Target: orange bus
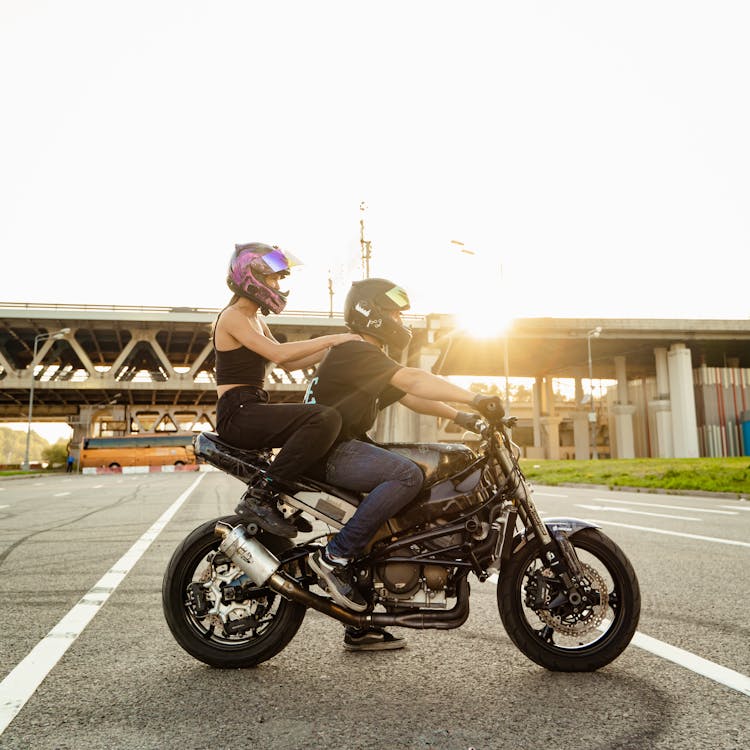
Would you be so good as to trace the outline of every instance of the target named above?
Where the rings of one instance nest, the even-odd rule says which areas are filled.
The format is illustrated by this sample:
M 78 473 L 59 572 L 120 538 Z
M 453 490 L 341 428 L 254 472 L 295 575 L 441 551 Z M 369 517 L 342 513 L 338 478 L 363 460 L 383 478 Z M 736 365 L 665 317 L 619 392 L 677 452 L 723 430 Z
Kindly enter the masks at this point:
M 180 466 L 197 463 L 193 447 L 193 433 L 177 433 L 156 432 L 129 435 L 117 437 L 100 437 L 84 439 L 80 460 L 80 468 L 106 468 L 113 469 L 136 466 L 160 466 L 169 465 Z

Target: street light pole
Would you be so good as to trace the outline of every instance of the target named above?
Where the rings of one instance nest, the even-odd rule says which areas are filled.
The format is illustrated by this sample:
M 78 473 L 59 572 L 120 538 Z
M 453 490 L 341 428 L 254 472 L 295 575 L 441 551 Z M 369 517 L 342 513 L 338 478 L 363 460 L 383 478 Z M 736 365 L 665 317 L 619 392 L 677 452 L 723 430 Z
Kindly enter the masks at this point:
M 39 342 L 49 339 L 60 339 L 70 332 L 70 328 L 64 328 L 55 332 L 39 334 L 35 336 L 34 341 L 33 354 L 31 364 L 31 381 L 29 398 L 27 430 L 25 452 L 25 458 L 21 469 L 28 470 L 30 465 L 29 459 L 30 447 L 30 436 L 32 420 L 35 377 L 35 368 Z
M 587 333 L 588 360 L 589 378 L 589 399 L 590 407 L 589 418 L 592 449 L 592 459 L 598 459 L 597 438 L 597 416 L 594 402 L 593 381 L 592 355 L 591 350 L 591 338 L 598 338 L 602 330 L 602 326 L 597 326 Z

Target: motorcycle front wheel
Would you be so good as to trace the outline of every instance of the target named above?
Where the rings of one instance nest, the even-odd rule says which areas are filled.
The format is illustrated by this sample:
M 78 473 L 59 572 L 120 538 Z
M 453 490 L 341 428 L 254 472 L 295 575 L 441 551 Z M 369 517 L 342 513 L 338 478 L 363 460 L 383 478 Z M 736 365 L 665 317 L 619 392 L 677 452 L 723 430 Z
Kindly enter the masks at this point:
M 163 609 L 168 626 L 179 645 L 195 658 L 211 666 L 221 668 L 243 668 L 255 666 L 279 653 L 292 639 L 301 625 L 307 610 L 304 606 L 286 599 L 268 587 L 258 587 L 218 549 L 221 540 L 214 533 L 214 527 L 219 520 L 234 526 L 241 522 L 237 516 L 228 516 L 204 523 L 189 534 L 173 554 L 165 573 L 162 589 Z M 288 540 L 259 531 L 256 538 L 277 556 L 294 545 Z
M 542 556 L 537 541 L 532 539 L 514 554 L 501 572 L 497 588 L 497 601 L 502 622 L 513 643 L 531 660 L 551 671 L 580 672 L 594 671 L 608 664 L 618 657 L 631 641 L 637 627 L 640 611 L 640 591 L 636 575 L 627 557 L 615 543 L 597 529 L 585 528 L 572 535 L 570 540 L 582 564 L 583 578 L 582 587 L 583 601 L 573 606 L 563 594 L 561 584 Z

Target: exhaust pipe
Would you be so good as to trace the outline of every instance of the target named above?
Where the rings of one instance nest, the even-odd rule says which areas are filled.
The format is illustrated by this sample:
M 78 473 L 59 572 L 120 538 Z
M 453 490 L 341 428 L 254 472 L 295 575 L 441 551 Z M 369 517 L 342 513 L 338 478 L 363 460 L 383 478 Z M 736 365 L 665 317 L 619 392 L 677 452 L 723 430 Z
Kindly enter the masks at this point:
M 218 549 L 229 557 L 256 585 L 263 586 L 267 582 L 280 566 L 279 560 L 263 545 L 255 538 L 248 535 L 246 529 L 241 525 L 234 527 L 221 521 L 216 524 L 214 531 L 215 535 L 223 539 Z
M 334 603 L 328 598 L 318 596 L 301 587 L 295 580 L 279 569 L 280 561 L 254 537 L 250 536 L 242 525 L 234 527 L 219 521 L 215 527 L 215 534 L 223 539 L 218 548 L 237 565 L 258 586 L 267 585 L 286 598 L 318 611 L 347 625 L 360 629 L 375 626 L 397 626 L 401 627 L 447 629 L 458 627 L 469 617 L 469 585 L 465 576 L 458 582 L 457 603 L 451 610 L 438 612 L 376 613 L 365 615 L 352 612 Z

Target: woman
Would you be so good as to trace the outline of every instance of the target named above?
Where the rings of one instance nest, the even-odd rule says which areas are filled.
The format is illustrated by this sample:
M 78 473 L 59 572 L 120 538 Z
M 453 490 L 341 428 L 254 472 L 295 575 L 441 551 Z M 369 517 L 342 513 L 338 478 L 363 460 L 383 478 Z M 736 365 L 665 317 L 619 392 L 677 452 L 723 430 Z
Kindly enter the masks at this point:
M 267 365 L 271 362 L 290 370 L 303 368 L 319 362 L 330 347 L 361 338 L 351 333 L 327 335 L 305 341 L 278 343 L 259 314 L 280 313 L 286 305 L 287 293 L 280 290 L 280 282 L 298 262 L 293 256 L 277 247 L 259 243 L 236 245 L 229 266 L 227 283 L 234 295 L 216 319 L 213 335 L 217 389 L 217 432 L 227 443 L 245 449 L 281 448 L 266 475 L 248 490 L 235 510 L 245 522 L 252 522 L 272 533 L 285 536 L 296 536 L 297 528 L 283 517 L 277 506 L 279 489 L 285 489 L 285 484 L 302 474 L 330 449 L 341 428 L 341 418 L 336 410 L 328 406 L 301 404 L 268 404 L 269 398 L 263 387 Z

